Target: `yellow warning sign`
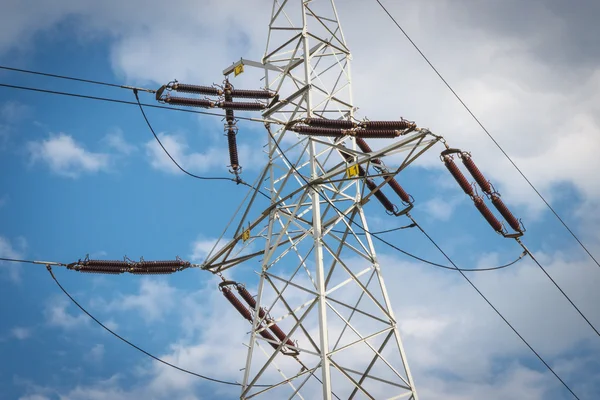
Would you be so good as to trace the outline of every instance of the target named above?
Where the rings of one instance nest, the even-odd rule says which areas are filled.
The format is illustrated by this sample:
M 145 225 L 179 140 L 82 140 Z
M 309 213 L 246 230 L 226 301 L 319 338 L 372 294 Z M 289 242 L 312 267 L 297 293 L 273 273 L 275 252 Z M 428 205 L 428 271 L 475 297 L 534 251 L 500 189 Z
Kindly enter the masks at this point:
M 234 76 L 236 76 L 236 77 L 240 74 L 244 72 L 244 65 L 240 63 L 240 64 L 235 67 L 234 70 Z
M 250 237 L 250 229 L 246 229 L 248 230 L 243 231 L 242 235 L 242 239 L 244 242 L 248 240 Z
M 354 165 L 352 166 L 347 168 L 347 176 L 349 177 L 353 177 L 358 175 L 359 173 L 359 167 L 358 165 Z

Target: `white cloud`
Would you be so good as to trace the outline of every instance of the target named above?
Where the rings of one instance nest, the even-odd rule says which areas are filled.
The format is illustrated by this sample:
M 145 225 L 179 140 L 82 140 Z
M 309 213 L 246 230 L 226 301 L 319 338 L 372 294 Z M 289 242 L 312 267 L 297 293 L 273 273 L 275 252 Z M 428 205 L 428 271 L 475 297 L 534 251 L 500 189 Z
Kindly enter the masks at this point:
M 213 249 L 213 248 L 217 242 L 217 239 L 208 239 L 202 238 L 195 241 L 192 245 L 192 254 L 190 257 L 191 261 L 196 262 L 201 262 L 205 260 L 205 259 Z
M 19 397 L 19 400 L 51 400 L 51 398 L 44 395 L 36 394 L 32 394 L 34 395 L 28 395 Z
M 116 299 L 106 303 L 103 299 L 95 300 L 96 306 L 106 312 L 125 311 L 132 311 L 141 316 L 147 323 L 156 323 L 164 318 L 165 314 L 171 311 L 175 304 L 175 297 L 177 290 L 164 281 L 145 278 L 140 281 L 139 294 L 121 295 Z
M 446 221 L 450 219 L 455 208 L 458 204 L 460 200 L 456 199 L 434 198 L 429 200 L 422 205 L 423 211 L 432 217 L 439 220 Z M 460 199 L 463 200 L 464 198 Z
M 70 304 L 68 300 L 63 298 L 55 298 L 47 303 L 44 313 L 47 324 L 51 326 L 62 328 L 66 330 L 71 330 L 86 325 L 89 319 L 86 315 L 81 314 L 73 315 L 68 311 Z
M 492 31 L 478 24 L 478 19 L 501 19 L 502 12 L 478 13 L 471 23 L 455 23 L 468 17 L 470 7 L 452 7 L 450 2 L 420 1 L 400 5 L 389 2 L 390 9 L 445 76 L 536 185 L 551 199 L 560 195 L 555 188 L 558 183 L 570 183 L 583 195 L 588 213 L 580 213 L 589 234 L 599 240 L 595 212 L 600 193 L 594 174 L 598 167 L 598 119 L 600 72 L 582 73 L 579 66 L 564 69 L 538 56 L 537 47 L 549 38 L 556 39 L 569 32 L 565 15 L 553 15 L 547 8 L 535 14 L 539 23 L 522 25 L 507 17 L 513 27 L 536 26 L 537 36 Z M 524 399 L 546 398 L 545 388 L 558 388 L 555 379 L 517 364 L 494 366 L 495 361 L 531 356 L 523 346 L 478 297 L 451 272 L 422 272 L 426 266 L 406 263 L 393 258 L 382 259 L 386 279 L 406 341 L 406 350 L 423 398 L 484 399 L 512 398 L 516 392 Z M 59 5 L 27 11 L 22 2 L 13 2 L 5 15 L 0 50 L 23 42 L 38 29 L 44 29 L 71 13 L 91 17 L 87 33 L 108 34 L 113 38 L 111 54 L 114 69 L 129 80 L 150 80 L 161 84 L 177 76 L 181 81 L 204 83 L 205 76 L 217 76 L 223 66 L 242 55 L 259 59 L 265 36 L 269 5 L 267 1 L 240 14 L 234 5 L 211 1 L 203 10 L 209 19 L 193 11 L 195 3 L 184 1 L 145 7 L 134 1 L 123 5 L 141 16 L 133 21 L 122 8 L 63 0 Z M 354 54 L 353 77 L 355 101 L 372 119 L 403 116 L 446 136 L 452 145 L 473 151 L 474 160 L 504 195 L 507 205 L 521 205 L 539 213 L 543 205 L 432 73 L 409 45 L 402 39 L 391 22 L 380 18 L 365 23 L 364 15 L 383 15 L 374 2 L 338 3 L 346 37 Z M 557 357 L 590 338 L 585 326 L 529 261 L 509 270 L 472 277 L 545 357 L 558 361 Z M 240 357 L 238 330 L 248 329 L 239 316 L 218 305 L 208 315 L 200 310 L 206 296 L 194 303 L 197 313 L 185 320 L 190 331 L 208 334 L 186 344 L 176 341 L 167 357 L 202 371 L 207 365 L 238 378 L 231 361 Z M 598 280 L 586 262 L 567 260 L 558 253 L 547 255 L 548 268 L 597 326 Z M 174 152 L 175 159 L 194 172 L 227 165 L 226 152 L 191 153 L 182 138 L 162 134 Z M 120 398 L 135 397 L 113 385 L 80 387 L 68 393 L 67 398 Z M 167 387 L 193 388 L 193 382 L 161 366 L 154 376 Z M 159 147 L 146 145 L 154 168 L 171 172 L 178 171 Z M 228 47 L 228 35 L 201 34 L 238 25 L 244 32 L 234 31 L 249 41 L 248 46 Z M 444 168 L 433 152 L 417 164 L 429 168 Z M 449 211 L 433 202 L 414 209 L 433 209 L 444 219 Z M 199 257 L 206 253 L 209 243 L 198 243 L 193 250 Z M 141 307 L 142 290 L 130 300 L 130 308 Z M 461 379 L 439 379 L 438 372 L 457 375 Z M 219 327 L 224 319 L 236 327 L 225 331 Z M 149 27 L 145 22 L 161 19 L 163 26 Z M 496 260 L 490 257 L 478 262 L 481 267 Z M 165 54 L 170 55 L 160 63 L 152 62 Z M 214 349 L 220 349 L 220 358 L 214 358 Z M 513 3 L 502 1 L 501 10 Z
M 0 119 L 7 123 L 13 124 L 18 122 L 29 115 L 30 111 L 29 106 L 16 101 L 8 101 L 0 104 Z
M 85 359 L 90 362 L 94 363 L 98 363 L 102 361 L 105 353 L 105 349 L 103 344 L 95 344 L 89 351 L 85 356 Z
M 127 142 L 124 137 L 123 131 L 119 129 L 116 129 L 106 135 L 103 140 L 107 143 L 107 145 L 120 153 L 125 155 L 129 155 L 138 149 L 133 145 Z
M 10 240 L 0 235 L 0 257 L 15 259 L 22 259 L 27 245 L 24 238 L 17 238 L 16 245 L 11 244 Z M 21 265 L 18 263 L 4 261 L 0 261 L 3 276 L 7 276 L 12 282 L 20 282 Z
M 23 327 L 14 327 L 11 331 L 12 336 L 20 340 L 24 340 L 30 337 L 31 337 L 32 331 L 31 333 L 31 329 Z
M 224 167 L 228 164 L 227 159 L 227 153 L 214 148 L 209 148 L 206 153 L 197 153 L 189 151 L 189 147 L 182 136 L 164 134 L 159 132 L 158 136 L 165 148 L 177 163 L 183 168 L 192 173 L 200 173 L 205 172 L 216 166 Z M 146 152 L 150 160 L 151 166 L 158 170 L 175 174 L 182 173 L 178 168 L 154 139 L 146 143 Z
M 109 155 L 107 154 L 90 152 L 79 144 L 69 135 L 61 133 L 57 135 L 50 135 L 49 139 L 38 141 L 32 141 L 27 144 L 27 148 L 30 154 L 32 164 L 39 161 L 46 163 L 54 173 L 71 178 L 76 178 L 84 173 L 93 173 L 105 170 L 109 167 Z

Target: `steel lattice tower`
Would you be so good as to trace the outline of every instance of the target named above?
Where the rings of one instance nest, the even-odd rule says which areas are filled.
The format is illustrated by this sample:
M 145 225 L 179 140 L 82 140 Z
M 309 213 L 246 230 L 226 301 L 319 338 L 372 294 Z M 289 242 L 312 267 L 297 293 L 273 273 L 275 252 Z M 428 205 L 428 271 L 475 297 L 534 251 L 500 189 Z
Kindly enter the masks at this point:
M 360 165 L 363 171 L 370 171 L 373 161 L 394 154 L 402 165 L 392 173 L 396 174 L 438 141 L 420 130 L 381 145 L 381 149 L 370 153 L 360 152 L 352 135 L 332 138 L 301 135 L 294 131 L 292 122 L 311 117 L 351 121 L 355 110 L 352 98 L 350 70 L 351 54 L 344 38 L 333 0 L 275 0 L 269 25 L 269 34 L 266 52 L 261 62 L 242 60 L 223 71 L 227 76 L 242 65 L 264 69 L 267 89 L 278 92 L 280 102 L 263 112 L 268 133 L 268 163 L 256 181 L 270 194 L 270 207 L 258 207 L 257 192 L 252 195 L 232 240 L 208 256 L 202 267 L 217 274 L 253 259 L 260 260 L 261 269 L 243 383 L 241 397 L 294 398 L 393 398 L 418 399 L 373 243 L 363 206 L 373 198 L 373 192 L 367 189 L 364 177 L 351 174 L 352 166 Z M 265 332 L 276 323 L 286 337 L 278 340 Z

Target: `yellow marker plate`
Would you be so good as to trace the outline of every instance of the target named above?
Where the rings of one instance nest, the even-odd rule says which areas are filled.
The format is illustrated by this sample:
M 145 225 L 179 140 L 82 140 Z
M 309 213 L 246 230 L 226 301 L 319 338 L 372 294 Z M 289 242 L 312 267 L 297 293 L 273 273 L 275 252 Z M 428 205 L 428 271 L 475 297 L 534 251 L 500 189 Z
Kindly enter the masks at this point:
M 244 65 L 242 64 L 238 64 L 234 69 L 234 76 L 238 76 L 240 74 L 244 72 Z

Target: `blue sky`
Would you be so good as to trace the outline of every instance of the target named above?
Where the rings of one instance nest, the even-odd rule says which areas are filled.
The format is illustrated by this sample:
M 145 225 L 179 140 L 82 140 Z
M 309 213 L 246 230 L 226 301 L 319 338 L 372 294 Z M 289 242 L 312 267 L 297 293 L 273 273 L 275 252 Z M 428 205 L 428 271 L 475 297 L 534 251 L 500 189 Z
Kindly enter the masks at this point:
M 137 107 L 0 88 L 0 256 L 72 262 L 89 254 L 95 258 L 201 259 L 248 190 L 229 182 L 202 182 L 181 174 L 160 152 Z M 597 211 L 600 189 L 594 174 L 598 167 L 600 69 L 591 60 L 600 53 L 576 27 L 594 7 L 567 14 L 553 1 L 537 1 L 523 11 L 540 32 L 513 24 L 521 2 L 490 3 L 472 8 L 465 2 L 424 1 L 389 8 L 493 134 L 595 255 L 600 254 Z M 240 57 L 259 60 L 263 53 L 271 2 L 262 0 L 240 13 L 241 2 L 199 4 L 182 0 L 171 6 L 156 1 L 149 8 L 137 0 L 130 4 L 59 1 L 55 6 L 29 5 L 14 0 L 0 18 L 4 31 L 0 44 L 0 65 L 155 88 L 175 78 L 188 83 L 209 84 L 221 80 L 221 70 Z M 451 144 L 473 152 L 473 158 L 528 229 L 523 240 L 594 325 L 600 327 L 599 297 L 600 270 L 573 240 L 380 11 L 374 1 L 339 4 L 340 16 L 353 57 L 353 90 L 360 117 L 394 119 L 403 116 L 446 137 Z M 62 295 L 43 266 L 0 264 L 1 312 L 0 337 L 2 398 L 26 400 L 152 398 L 236 398 L 237 390 L 208 383 L 156 364 L 101 330 Z M 418 391 L 423 399 L 569 399 L 569 395 L 466 283 L 456 274 L 417 263 L 376 242 Z M 194 270 L 163 277 L 86 275 L 55 268 L 55 275 L 72 294 L 98 318 L 141 347 L 183 367 L 220 379 L 237 380 L 245 358 L 246 323 L 224 302 L 210 273 Z M 600 341 L 532 262 L 524 260 L 509 269 L 469 276 L 583 400 L 600 396 Z M 496 266 L 513 260 L 522 252 L 516 243 L 501 238 L 487 225 L 432 152 L 398 178 L 416 200 L 414 215 L 460 266 L 467 268 Z M 147 108 L 148 117 L 176 158 L 191 172 L 228 177 L 226 143 L 219 118 Z M 132 92 L 1 71 L 0 82 L 134 101 Z M 252 183 L 264 160 L 260 151 L 267 138 L 262 126 L 240 121 L 240 144 L 244 179 Z M 446 262 L 417 230 L 411 229 L 381 236 L 400 247 L 437 262 Z M 366 206 L 372 231 L 408 224 L 406 218 L 390 219 L 376 203 Z M 255 264 L 239 267 L 230 275 L 255 287 Z M 254 75 L 244 74 L 238 78 L 240 87 L 260 86 Z M 141 101 L 153 103 L 153 96 L 141 93 Z M 578 49 L 588 55 L 575 64 Z

